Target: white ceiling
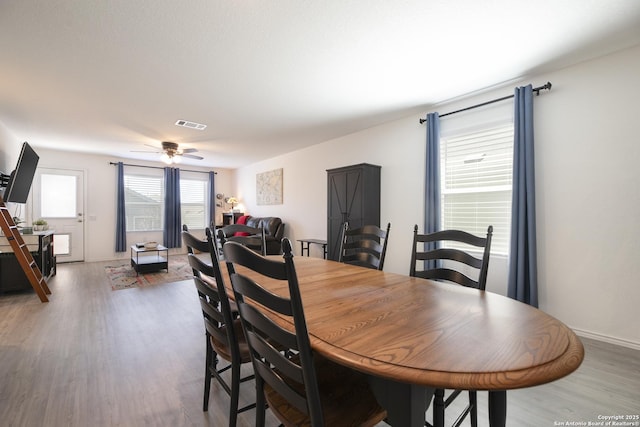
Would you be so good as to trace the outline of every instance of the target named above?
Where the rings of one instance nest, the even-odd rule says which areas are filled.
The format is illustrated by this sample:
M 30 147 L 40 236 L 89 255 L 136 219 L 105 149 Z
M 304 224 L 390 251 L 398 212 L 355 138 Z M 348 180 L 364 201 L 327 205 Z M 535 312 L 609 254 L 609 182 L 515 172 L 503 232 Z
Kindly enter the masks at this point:
M 184 163 L 215 167 L 238 167 L 428 109 L 433 104 L 528 75 L 545 72 L 640 43 L 640 0 L 283 0 L 1 0 L 0 5 L 0 120 L 18 139 L 29 141 L 33 146 L 92 152 L 134 159 L 157 160 L 158 154 L 132 153 L 165 140 L 179 142 L 183 148 L 197 148 L 205 160 Z M 201 131 L 174 126 L 179 118 L 208 125 Z

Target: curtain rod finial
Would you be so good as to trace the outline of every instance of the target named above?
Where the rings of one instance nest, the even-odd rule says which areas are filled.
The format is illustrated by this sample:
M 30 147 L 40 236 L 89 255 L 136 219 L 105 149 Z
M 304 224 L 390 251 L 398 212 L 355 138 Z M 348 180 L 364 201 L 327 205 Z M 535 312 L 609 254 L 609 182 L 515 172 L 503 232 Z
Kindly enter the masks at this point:
M 551 82 L 547 82 L 547 83 L 539 87 L 533 89 L 533 91 L 535 91 L 537 96 L 539 96 L 541 90 L 551 90 L 552 86 Z

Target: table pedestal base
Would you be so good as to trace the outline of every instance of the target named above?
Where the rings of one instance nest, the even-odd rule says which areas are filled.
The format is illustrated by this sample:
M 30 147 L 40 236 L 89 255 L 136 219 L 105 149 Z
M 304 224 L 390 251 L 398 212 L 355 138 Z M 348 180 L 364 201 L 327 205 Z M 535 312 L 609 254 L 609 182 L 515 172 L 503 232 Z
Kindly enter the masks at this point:
M 417 385 L 401 383 L 379 377 L 369 376 L 368 380 L 374 394 L 380 405 L 387 410 L 387 423 L 394 427 L 423 427 L 425 422 L 425 415 L 436 389 Z M 505 427 L 506 423 L 507 401 L 507 391 L 489 391 L 489 426 L 494 427 Z M 435 427 L 442 427 L 437 425 L 442 423 L 435 422 Z
M 492 427 L 505 427 L 506 423 L 507 403 L 507 395 L 506 391 L 490 391 L 488 399 L 489 409 L 489 425 Z
M 435 389 L 418 385 L 401 383 L 377 377 L 369 376 L 369 382 L 373 392 L 380 405 L 387 410 L 387 418 L 386 422 L 392 426 L 424 426 L 425 418 L 425 413 L 428 408 Z

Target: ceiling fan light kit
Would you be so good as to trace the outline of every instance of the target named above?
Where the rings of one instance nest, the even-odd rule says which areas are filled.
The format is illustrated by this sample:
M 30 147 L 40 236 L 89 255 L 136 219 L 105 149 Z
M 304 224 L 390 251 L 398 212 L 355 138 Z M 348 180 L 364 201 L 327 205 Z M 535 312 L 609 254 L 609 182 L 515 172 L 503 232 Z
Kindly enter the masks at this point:
M 163 141 L 162 144 L 162 148 L 164 152 L 161 156 L 162 161 L 167 164 L 179 163 L 179 156 L 182 153 L 179 151 L 178 144 L 173 142 Z
M 171 155 L 165 152 L 161 155 L 161 159 L 164 163 L 169 164 L 180 163 L 180 158 L 179 156 Z

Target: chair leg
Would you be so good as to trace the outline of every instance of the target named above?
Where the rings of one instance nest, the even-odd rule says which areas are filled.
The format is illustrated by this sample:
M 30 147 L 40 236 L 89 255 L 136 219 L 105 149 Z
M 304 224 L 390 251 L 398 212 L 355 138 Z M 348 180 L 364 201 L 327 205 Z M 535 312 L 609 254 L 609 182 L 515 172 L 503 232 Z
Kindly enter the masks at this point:
M 473 427 L 477 427 L 477 392 L 475 391 L 469 391 L 469 404 L 471 409 L 470 412 L 470 418 L 471 426 Z
M 212 376 L 211 370 L 216 368 L 211 366 L 213 359 L 213 351 L 210 344 L 208 334 L 205 335 L 206 341 L 206 352 L 205 369 L 204 392 L 203 411 L 206 412 L 208 411 L 208 407 L 210 392 Z
M 433 427 L 444 427 L 445 407 L 444 401 L 444 397 L 445 389 L 436 389 L 434 396 L 433 417 Z
M 231 385 L 230 402 L 229 423 L 229 427 L 235 427 L 237 422 L 239 399 L 240 377 L 240 365 L 239 361 L 232 364 L 232 374 Z
M 255 378 L 256 392 L 256 427 L 265 427 L 265 419 L 266 405 L 264 393 L 264 381 L 260 376 L 256 374 Z

